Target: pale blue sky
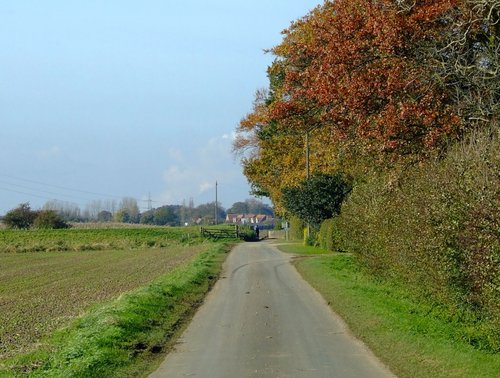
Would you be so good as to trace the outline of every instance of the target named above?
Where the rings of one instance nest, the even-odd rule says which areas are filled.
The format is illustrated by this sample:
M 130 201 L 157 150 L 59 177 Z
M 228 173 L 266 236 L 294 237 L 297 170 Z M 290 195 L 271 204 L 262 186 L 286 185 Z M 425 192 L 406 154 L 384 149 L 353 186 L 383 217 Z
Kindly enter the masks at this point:
M 281 42 L 281 30 L 322 2 L 310 0 L 234 1 L 84 0 L 0 0 L 0 214 L 28 200 L 35 209 L 51 198 L 79 203 L 83 208 L 89 200 L 117 198 L 124 196 L 146 199 L 150 191 L 156 205 L 180 203 L 192 197 L 196 204 L 213 201 L 215 180 L 219 181 L 219 199 L 225 207 L 249 197 L 249 188 L 238 161 L 231 155 L 231 137 L 239 120 L 250 110 L 255 90 L 267 86 L 266 69 L 273 59 L 262 51 Z

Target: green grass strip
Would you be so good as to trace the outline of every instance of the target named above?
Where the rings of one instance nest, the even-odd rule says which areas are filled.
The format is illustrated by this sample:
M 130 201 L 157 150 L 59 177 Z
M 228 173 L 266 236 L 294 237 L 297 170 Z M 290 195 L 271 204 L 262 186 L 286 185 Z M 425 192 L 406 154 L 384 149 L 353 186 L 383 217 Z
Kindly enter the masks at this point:
M 162 355 L 172 338 L 192 314 L 208 290 L 216 280 L 229 247 L 224 244 L 216 244 L 208 251 L 201 254 L 192 262 L 155 281 L 149 286 L 124 294 L 113 302 L 95 307 L 68 327 L 57 332 L 37 351 L 8 362 L 0 372 L 4 376 L 59 377 L 118 377 L 142 375 L 154 364 L 155 356 Z
M 397 287 L 379 282 L 361 271 L 356 264 L 353 257 L 345 254 L 335 254 L 296 260 L 297 269 L 322 295 L 336 313 L 344 319 L 354 334 L 365 342 L 383 362 L 387 364 L 399 377 L 476 377 L 497 377 L 500 370 L 500 355 L 476 349 L 465 341 L 456 340 L 461 327 L 471 326 L 461 320 L 459 314 L 442 313 L 448 311 L 416 299 L 407 293 L 404 287 Z M 287 247 L 288 252 L 294 248 Z
M 332 254 L 332 252 L 313 246 L 305 245 L 294 243 L 284 243 L 279 245 L 279 249 L 287 253 L 291 253 L 303 255 L 315 255 Z

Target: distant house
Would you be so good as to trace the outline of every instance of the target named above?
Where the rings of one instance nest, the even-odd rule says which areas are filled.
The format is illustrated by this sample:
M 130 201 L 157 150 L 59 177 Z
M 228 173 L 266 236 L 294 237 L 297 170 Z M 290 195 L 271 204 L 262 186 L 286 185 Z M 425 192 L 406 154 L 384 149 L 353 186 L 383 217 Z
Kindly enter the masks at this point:
M 238 215 L 236 214 L 227 214 L 226 217 L 226 223 L 238 223 Z
M 242 219 L 242 223 L 245 224 L 254 224 L 254 220 L 256 216 L 255 214 L 245 214 L 243 218 Z
M 227 214 L 226 219 L 226 223 L 237 224 L 250 224 L 254 225 L 261 224 L 268 220 L 268 216 L 267 215 L 259 214 Z
M 267 215 L 260 214 L 258 215 L 257 215 L 255 219 L 256 223 L 260 224 L 261 223 L 265 222 L 267 219 Z

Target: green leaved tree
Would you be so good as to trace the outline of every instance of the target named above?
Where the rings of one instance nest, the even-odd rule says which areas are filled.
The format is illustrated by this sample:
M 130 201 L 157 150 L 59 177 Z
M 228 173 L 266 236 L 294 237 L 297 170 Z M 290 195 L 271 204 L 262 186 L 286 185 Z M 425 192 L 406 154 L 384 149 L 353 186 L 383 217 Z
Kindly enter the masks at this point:
M 313 227 L 318 228 L 323 221 L 330 218 L 340 213 L 342 203 L 351 190 L 352 187 L 348 180 L 340 172 L 332 175 L 324 174 L 315 174 L 297 186 L 283 189 L 283 203 L 286 210 L 306 222 L 310 223 Z

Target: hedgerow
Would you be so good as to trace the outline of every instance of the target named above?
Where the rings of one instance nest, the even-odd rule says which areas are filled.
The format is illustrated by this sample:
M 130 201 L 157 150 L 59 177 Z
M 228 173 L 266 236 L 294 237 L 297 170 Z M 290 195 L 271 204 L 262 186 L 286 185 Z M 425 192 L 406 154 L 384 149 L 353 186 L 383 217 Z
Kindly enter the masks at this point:
M 416 292 L 450 308 L 459 317 L 472 317 L 477 324 L 471 335 L 464 335 L 473 345 L 489 350 L 498 350 L 500 346 L 500 248 L 499 188 L 500 145 L 498 136 L 483 132 L 472 134 L 467 140 L 451 149 L 446 158 L 407 168 L 400 175 L 396 181 L 387 173 L 373 173 L 364 182 L 357 185 L 343 207 L 339 217 L 323 225 L 324 232 L 330 236 L 330 240 L 322 242 L 332 249 L 342 249 L 355 253 L 361 263 L 370 271 L 381 278 L 404 282 Z

